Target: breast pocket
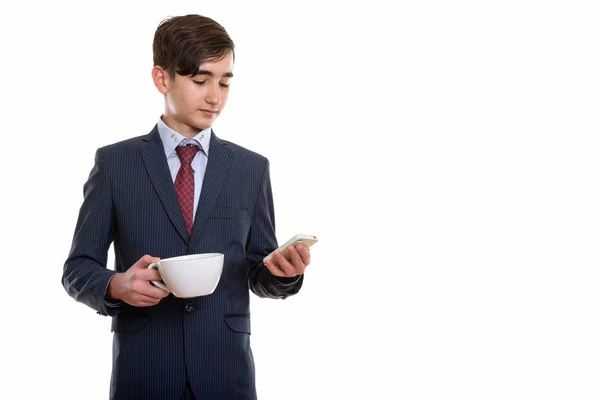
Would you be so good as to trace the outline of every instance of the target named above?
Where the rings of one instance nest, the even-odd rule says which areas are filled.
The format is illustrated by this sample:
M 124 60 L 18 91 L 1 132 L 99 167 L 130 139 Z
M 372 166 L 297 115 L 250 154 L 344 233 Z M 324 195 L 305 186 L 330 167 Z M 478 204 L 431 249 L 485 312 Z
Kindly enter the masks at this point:
M 251 213 L 247 210 L 242 208 L 226 207 L 219 207 L 212 210 L 206 222 L 205 229 L 205 233 L 206 244 L 209 245 L 217 251 L 226 253 L 225 263 L 227 264 L 236 259 L 241 259 L 245 258 L 245 245 L 247 241 L 250 229 L 251 221 Z

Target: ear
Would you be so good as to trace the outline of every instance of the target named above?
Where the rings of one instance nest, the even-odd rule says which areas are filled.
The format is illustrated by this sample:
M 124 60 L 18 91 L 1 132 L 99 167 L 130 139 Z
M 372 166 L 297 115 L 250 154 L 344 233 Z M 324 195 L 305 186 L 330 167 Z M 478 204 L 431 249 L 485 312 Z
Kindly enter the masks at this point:
M 168 73 L 162 67 L 158 66 L 154 66 L 152 70 L 152 77 L 155 87 L 163 94 L 167 94 L 169 90 L 169 86 L 170 82 Z

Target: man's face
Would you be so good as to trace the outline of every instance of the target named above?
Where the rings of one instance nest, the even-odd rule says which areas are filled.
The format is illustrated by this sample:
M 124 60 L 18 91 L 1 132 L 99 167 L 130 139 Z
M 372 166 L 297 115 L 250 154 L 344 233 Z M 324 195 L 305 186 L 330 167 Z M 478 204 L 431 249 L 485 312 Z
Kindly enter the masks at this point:
M 165 75 L 166 99 L 163 121 L 171 128 L 185 136 L 191 138 L 201 130 L 211 127 L 218 116 L 222 111 L 228 98 L 230 82 L 233 76 L 233 54 L 229 53 L 226 57 L 220 60 L 207 60 L 200 64 L 198 74 L 191 77 L 176 74 L 174 78 Z

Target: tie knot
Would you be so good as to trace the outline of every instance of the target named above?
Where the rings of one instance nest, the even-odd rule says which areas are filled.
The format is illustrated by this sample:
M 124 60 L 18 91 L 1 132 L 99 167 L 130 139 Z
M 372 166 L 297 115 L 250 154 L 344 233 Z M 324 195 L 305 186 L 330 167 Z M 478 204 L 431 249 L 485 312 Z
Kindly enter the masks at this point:
M 178 146 L 176 149 L 177 154 L 180 159 L 181 163 L 187 165 L 191 164 L 192 161 L 194 157 L 199 150 L 198 146 L 191 145 L 189 146 Z

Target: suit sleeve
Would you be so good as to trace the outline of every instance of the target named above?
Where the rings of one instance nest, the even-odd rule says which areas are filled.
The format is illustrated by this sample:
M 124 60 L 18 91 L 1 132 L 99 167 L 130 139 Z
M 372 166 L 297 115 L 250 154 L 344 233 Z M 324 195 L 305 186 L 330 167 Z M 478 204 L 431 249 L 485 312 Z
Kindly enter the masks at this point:
M 247 250 L 247 255 L 251 265 L 248 271 L 249 289 L 259 297 L 284 299 L 289 296 L 296 294 L 301 288 L 304 276 L 302 275 L 292 278 L 280 278 L 272 275 L 262 261 L 269 253 L 278 247 L 275 231 L 274 209 L 270 176 L 269 162 L 266 158 L 260 187 L 253 215 Z
M 102 150 L 98 148 L 95 158 L 95 164 L 84 187 L 84 199 L 79 214 L 69 255 L 63 267 L 62 283 L 68 294 L 76 300 L 92 308 L 102 315 L 116 315 L 120 310 L 119 304 L 110 304 L 105 301 L 105 295 L 108 284 L 115 272 L 107 268 L 107 261 L 108 251 L 115 235 L 115 225 L 110 184 L 105 170 Z

